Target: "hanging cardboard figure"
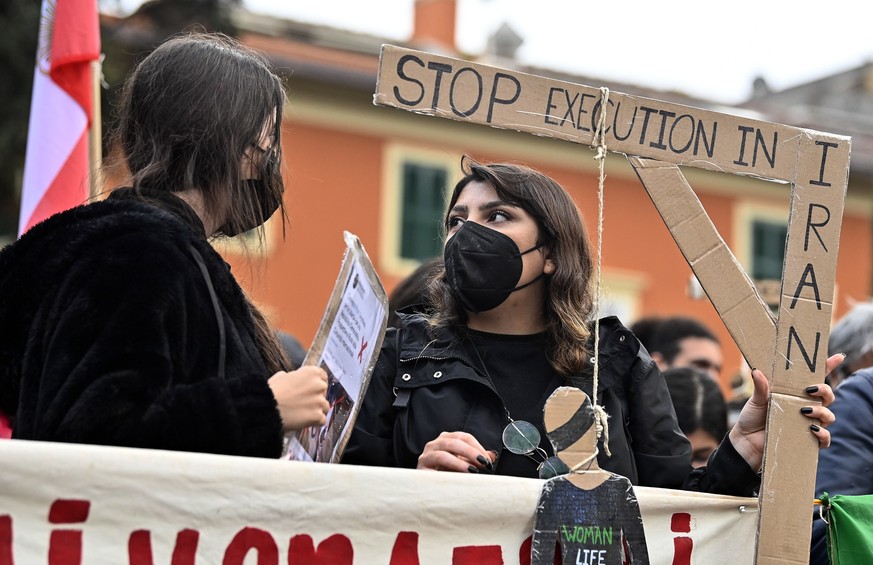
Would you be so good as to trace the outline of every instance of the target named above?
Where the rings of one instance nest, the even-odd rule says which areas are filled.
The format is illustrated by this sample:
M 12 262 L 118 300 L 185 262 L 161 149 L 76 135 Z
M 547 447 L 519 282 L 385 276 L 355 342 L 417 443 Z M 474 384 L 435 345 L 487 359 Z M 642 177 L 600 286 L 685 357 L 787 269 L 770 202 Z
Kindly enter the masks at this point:
M 594 410 L 587 395 L 577 387 L 561 387 L 554 392 L 545 404 L 544 415 L 545 427 L 556 454 L 570 469 L 569 473 L 549 480 L 544 484 L 537 511 L 532 542 L 531 565 L 549 565 L 553 564 L 556 542 L 560 544 L 564 564 L 579 565 L 648 565 L 649 561 L 642 521 L 637 500 L 628 478 L 600 469 L 597 463 L 597 441 L 594 423 Z

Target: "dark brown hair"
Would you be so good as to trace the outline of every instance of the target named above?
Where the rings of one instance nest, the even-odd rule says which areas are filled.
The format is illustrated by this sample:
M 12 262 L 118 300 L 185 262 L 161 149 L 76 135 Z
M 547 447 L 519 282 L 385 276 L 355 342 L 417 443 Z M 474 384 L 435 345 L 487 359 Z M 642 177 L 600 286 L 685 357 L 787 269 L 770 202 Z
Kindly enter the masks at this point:
M 264 125 L 273 121 L 271 148 L 276 158 L 281 159 L 281 125 L 285 95 L 280 78 L 270 70 L 262 57 L 229 37 L 219 34 L 187 34 L 167 40 L 140 62 L 125 84 L 120 104 L 118 129 L 116 133 L 132 176 L 132 187 L 173 192 L 196 189 L 202 194 L 207 213 L 224 226 L 258 225 L 259 210 L 256 195 L 245 189 L 242 180 L 242 160 L 253 144 L 259 144 Z M 284 187 L 280 170 L 263 158 L 257 165 L 267 188 L 281 203 Z M 280 212 L 286 217 L 283 203 Z
M 706 432 L 719 443 L 728 431 L 727 407 L 718 383 L 707 374 L 697 369 L 684 367 L 666 370 L 663 375 L 670 393 L 680 428 L 684 434 L 689 435 L 700 429 Z
M 229 231 L 240 232 L 239 226 L 258 225 L 262 219 L 257 195 L 241 181 L 244 155 L 251 155 L 252 144 L 260 146 L 265 124 L 272 123 L 270 148 L 276 159 L 281 159 L 281 126 L 285 94 L 280 78 L 270 70 L 264 58 L 235 40 L 221 34 L 192 33 L 178 36 L 164 42 L 140 62 L 125 84 L 119 109 L 119 124 L 115 136 L 121 147 L 132 178 L 132 189 L 174 192 L 196 189 L 202 196 L 206 213 Z M 260 349 L 268 367 L 272 372 L 288 367 L 287 359 L 262 314 L 250 303 Z M 287 218 L 283 200 L 284 187 L 280 169 L 265 159 L 253 162 L 267 191 L 278 199 L 283 220 Z

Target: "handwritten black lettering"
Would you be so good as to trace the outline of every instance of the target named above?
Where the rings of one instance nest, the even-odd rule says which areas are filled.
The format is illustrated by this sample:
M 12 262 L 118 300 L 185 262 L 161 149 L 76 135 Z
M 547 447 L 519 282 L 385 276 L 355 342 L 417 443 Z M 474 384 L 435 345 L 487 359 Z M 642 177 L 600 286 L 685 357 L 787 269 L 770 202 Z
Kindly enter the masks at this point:
M 483 94 L 483 80 L 481 75 L 474 69 L 470 67 L 465 67 L 457 71 L 453 77 L 450 86 L 450 105 L 453 113 L 461 117 L 467 117 L 475 113 L 479 109 Z M 469 109 L 465 110 L 459 110 L 455 103 L 456 82 L 467 72 L 472 73 L 475 77 L 478 89 L 475 101 Z
M 434 80 L 433 97 L 431 107 L 432 109 L 436 109 L 439 104 L 439 98 L 441 89 L 442 75 L 445 73 L 452 73 L 452 65 L 434 62 L 429 62 L 427 66 L 428 69 L 436 71 L 436 74 Z
M 592 129 L 596 129 L 596 125 L 591 128 L 582 125 L 583 123 L 582 115 L 588 113 L 588 111 L 584 109 L 586 104 L 586 100 L 595 98 L 594 95 L 582 93 L 576 118 L 577 130 L 582 131 L 592 131 Z M 598 101 L 595 105 L 593 111 L 592 118 L 592 122 L 600 103 Z M 609 104 L 615 105 L 610 100 Z M 605 131 L 609 131 L 608 126 Z
M 706 136 L 706 131 L 703 122 L 699 121 L 697 125 L 694 150 L 694 155 L 699 155 L 699 150 L 701 139 L 704 146 L 708 157 L 712 158 L 714 153 L 718 122 L 713 122 L 712 127 L 712 132 L 710 137 L 711 141 L 711 145 Z
M 640 134 L 639 144 L 642 145 L 645 143 L 646 134 L 650 115 L 657 112 L 657 109 L 640 106 L 639 109 L 645 114 Z
M 802 342 L 793 324 L 789 329 L 788 343 L 786 355 L 786 363 L 785 368 L 787 371 L 790 367 L 792 362 L 791 358 L 792 344 L 792 340 L 796 342 L 810 371 L 814 373 L 817 362 L 817 357 L 820 341 L 821 333 L 816 331 L 815 346 L 812 359 L 808 356 L 807 351 Z
M 565 97 L 567 104 L 567 108 L 559 124 L 561 127 L 566 123 L 568 116 L 574 128 L 576 128 L 576 123 L 574 120 L 573 110 L 576 103 L 579 99 L 580 93 L 577 92 L 571 100 L 569 91 L 564 90 Z
M 399 86 L 394 86 L 393 90 L 395 98 L 401 103 L 408 106 L 414 106 L 418 104 L 422 101 L 425 94 L 424 86 L 422 82 L 408 76 L 405 72 L 404 67 L 409 62 L 415 63 L 424 68 L 424 62 L 419 58 L 413 55 L 405 55 L 399 59 L 397 66 L 397 73 L 401 80 L 413 83 L 418 85 L 420 93 L 417 99 L 407 99 L 401 96 Z
M 827 254 L 828 250 L 822 237 L 817 228 L 823 227 L 829 223 L 830 217 L 830 211 L 826 206 L 819 204 L 811 203 L 809 206 L 804 245 L 804 252 L 807 252 L 809 248 L 810 233 L 811 229 Z M 823 221 L 819 222 L 813 222 L 814 209 L 819 209 L 824 211 L 825 217 Z
M 667 149 L 667 145 L 664 143 L 664 139 L 667 127 L 667 119 L 670 118 L 675 117 L 676 113 L 663 110 L 658 112 L 661 116 L 661 123 L 657 142 L 650 142 L 650 146 L 657 149 Z
M 491 123 L 495 104 L 504 104 L 508 105 L 517 101 L 521 94 L 521 85 L 517 78 L 511 75 L 505 73 L 497 72 L 494 78 L 486 122 Z M 498 98 L 497 95 L 501 79 L 508 79 L 514 85 L 515 89 L 514 94 L 508 98 Z
M 628 123 L 627 135 L 620 135 L 618 132 L 618 126 L 619 116 L 621 113 L 621 101 L 616 106 L 615 113 L 613 117 L 613 136 L 619 141 L 624 141 L 628 139 L 632 133 L 636 119 L 637 113 L 637 107 L 634 107 L 632 116 Z M 595 129 L 594 118 L 592 114 L 592 129 Z M 612 104 L 611 99 L 608 103 Z
M 739 150 L 739 155 L 737 160 L 733 161 L 734 164 L 742 166 L 748 166 L 749 164 L 745 159 L 745 153 L 746 141 L 748 134 L 754 131 L 754 128 L 747 126 L 738 126 L 738 130 L 742 133 L 742 137 Z
M 669 137 L 669 147 L 672 152 L 679 154 L 684 153 L 690 148 L 693 141 L 695 122 L 694 117 L 688 114 L 683 114 L 676 119 L 671 127 Z M 686 118 L 689 122 L 687 141 L 683 139 L 684 145 L 680 146 L 676 143 L 677 132 L 682 131 L 680 125 Z
M 831 142 L 816 141 L 815 144 L 822 148 L 822 155 L 820 167 L 819 178 L 818 180 L 811 180 L 808 182 L 812 185 L 830 187 L 831 183 L 824 181 L 824 174 L 826 166 L 827 156 L 829 148 L 837 148 L 838 144 Z
M 818 310 L 821 310 L 821 303 L 819 291 L 816 280 L 814 268 L 812 263 L 808 263 L 802 275 L 794 294 L 790 305 L 790 309 L 794 309 L 802 291 L 803 287 L 811 287 L 813 290 L 816 305 Z
M 755 142 L 752 163 L 753 168 L 757 165 L 757 159 L 759 152 L 759 148 L 761 149 L 771 168 L 775 167 L 776 154 L 778 139 L 778 131 L 773 131 L 773 150 L 772 154 L 767 151 L 767 146 L 761 130 L 756 127 Z
M 565 91 L 560 88 L 551 87 L 549 90 L 548 98 L 546 108 L 544 115 L 544 123 L 551 125 L 559 125 L 559 122 L 555 121 L 551 118 L 551 110 L 559 108 L 553 102 L 553 96 L 557 93 Z

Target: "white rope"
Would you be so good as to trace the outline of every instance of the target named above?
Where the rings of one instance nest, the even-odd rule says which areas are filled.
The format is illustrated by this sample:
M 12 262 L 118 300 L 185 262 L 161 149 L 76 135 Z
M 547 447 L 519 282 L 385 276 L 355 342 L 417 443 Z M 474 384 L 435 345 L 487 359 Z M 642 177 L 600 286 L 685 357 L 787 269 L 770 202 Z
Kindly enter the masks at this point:
M 604 201 L 605 161 L 607 150 L 605 138 L 605 130 L 607 126 L 606 116 L 608 106 L 609 88 L 601 87 L 600 111 L 593 141 L 596 152 L 595 158 L 599 165 L 598 205 L 597 249 L 595 308 L 595 329 L 593 362 L 593 395 L 592 402 L 594 411 L 597 439 L 603 438 L 604 451 L 608 456 L 612 456 L 608 445 L 609 437 L 607 421 L 608 416 L 606 412 L 598 403 L 597 397 L 599 366 L 599 327 L 602 279 L 603 206 Z
M 597 456 L 599 451 L 595 445 L 594 451 L 585 459 L 570 468 L 570 473 L 580 473 L 589 470 L 592 464 L 595 460 Z

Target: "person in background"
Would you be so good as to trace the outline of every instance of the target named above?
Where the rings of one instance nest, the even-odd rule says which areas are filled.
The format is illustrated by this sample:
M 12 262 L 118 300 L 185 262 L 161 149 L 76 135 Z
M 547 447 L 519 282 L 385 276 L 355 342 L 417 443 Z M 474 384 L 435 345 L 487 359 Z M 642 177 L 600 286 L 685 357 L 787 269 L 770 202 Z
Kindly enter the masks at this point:
M 613 316 L 592 322 L 594 262 L 579 209 L 560 184 L 538 171 L 512 163 L 482 164 L 465 157 L 462 161 L 463 178 L 454 187 L 445 219 L 446 237 L 443 266 L 434 276 L 431 314 L 400 315 L 400 327 L 389 329 L 342 462 L 467 473 L 485 472 L 531 478 L 543 475 L 554 455 L 543 425 L 544 402 L 560 386 L 577 386 L 591 397 L 604 431 L 599 440 L 599 467 L 627 477 L 633 484 L 750 496 L 758 487 L 763 454 L 768 392 L 766 377 L 754 370 L 756 391 L 737 421 L 703 469 L 692 469 L 690 445 L 678 426 L 667 387 L 657 366 L 630 331 Z M 808 430 L 821 446 L 827 446 L 832 390 L 825 384 L 805 392 L 824 402 L 801 412 L 816 421 Z
M 399 320 L 397 312 L 402 311 L 427 313 L 429 307 L 428 286 L 431 282 L 434 275 L 442 264 L 442 258 L 436 257 L 423 262 L 411 273 L 397 284 L 389 296 L 389 315 L 386 327 L 396 327 Z
M 873 302 L 862 302 L 857 304 L 831 328 L 828 349 L 830 355 L 841 353 L 846 356 L 845 360 L 829 377 L 829 384 L 836 389 L 851 375 L 857 371 L 869 367 L 873 367 Z
M 663 318 L 653 317 L 640 319 L 629 328 L 637 337 L 657 364 L 661 371 L 678 367 L 693 367 L 704 371 L 718 383 L 723 363 L 722 349 L 718 339 L 707 327 L 693 318 L 681 316 Z
M 686 367 L 669 369 L 663 373 L 669 391 L 680 428 L 691 444 L 692 456 L 692 465 L 696 468 L 705 466 L 710 455 L 716 449 L 728 430 L 727 406 L 719 385 L 709 375 L 695 368 Z
M 830 495 L 873 495 L 873 417 L 873 368 L 867 368 L 856 372 L 839 386 L 834 403 L 830 406 L 837 419 L 830 429 L 832 436 L 832 447 L 820 453 L 817 471 L 815 495 L 826 492 Z M 810 565 L 822 565 L 829 563 L 826 540 L 826 526 L 815 509 L 811 544 Z
M 303 364 L 307 352 L 300 341 L 294 336 L 282 330 L 276 332 L 279 341 L 285 353 L 293 368 L 300 368 Z
M 279 458 L 285 433 L 325 422 L 327 375 L 321 368 L 307 367 L 292 372 L 272 329 L 244 293 L 209 239 L 239 234 L 259 227 L 277 211 L 284 217 L 280 134 L 285 97 L 282 83 L 260 56 L 223 35 L 192 34 L 170 38 L 142 60 L 129 77 L 122 96 L 117 140 L 130 176 L 130 186 L 113 190 L 106 199 L 57 214 L 35 226 L 0 253 L 0 409 L 11 416 L 14 438 Z

